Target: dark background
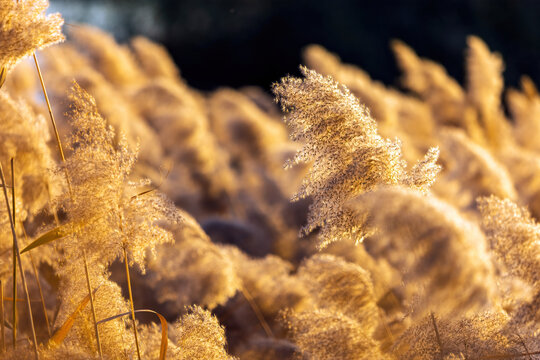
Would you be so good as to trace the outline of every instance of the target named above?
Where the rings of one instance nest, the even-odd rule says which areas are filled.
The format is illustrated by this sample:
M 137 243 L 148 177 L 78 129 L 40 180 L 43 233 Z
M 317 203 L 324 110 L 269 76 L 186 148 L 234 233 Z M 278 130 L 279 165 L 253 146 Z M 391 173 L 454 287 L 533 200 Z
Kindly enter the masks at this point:
M 536 83 L 540 83 L 540 0 L 404 0 L 400 1 L 380 0 L 364 1 L 342 0 L 156 0 L 96 1 L 51 0 L 52 10 L 62 12 L 67 22 L 83 21 L 99 25 L 114 33 L 117 39 L 124 41 L 134 35 L 143 34 L 165 45 L 169 50 L 189 84 L 200 89 L 211 89 L 221 86 L 259 85 L 268 90 L 271 83 L 288 74 L 296 74 L 301 60 L 301 49 L 308 44 L 317 43 L 338 54 L 344 61 L 355 64 L 365 70 L 375 79 L 397 86 L 399 74 L 389 47 L 390 40 L 396 38 L 403 40 L 419 54 L 442 64 L 452 76 L 463 82 L 463 66 L 467 35 L 473 34 L 482 38 L 491 49 L 501 53 L 506 64 L 505 79 L 507 85 L 516 86 L 522 74 L 529 74 Z

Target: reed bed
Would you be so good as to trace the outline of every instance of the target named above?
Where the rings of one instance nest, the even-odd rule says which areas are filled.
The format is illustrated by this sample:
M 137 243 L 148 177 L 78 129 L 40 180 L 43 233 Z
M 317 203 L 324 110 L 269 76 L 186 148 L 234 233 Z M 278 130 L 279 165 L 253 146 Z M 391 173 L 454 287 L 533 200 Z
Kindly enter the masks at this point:
M 540 359 L 540 155 L 537 137 L 540 126 L 540 94 L 531 79 L 523 77 L 521 89 L 504 89 L 502 58 L 475 36 L 467 38 L 466 85 L 459 85 L 440 65 L 423 58 L 397 39 L 391 45 L 402 73 L 401 89 L 390 88 L 317 44 L 306 47 L 299 77 L 288 76 L 272 85 L 273 95 L 254 87 L 200 92 L 187 84 L 164 47 L 140 36 L 122 45 L 107 33 L 83 24 L 63 29 L 61 14 L 46 15 L 47 0 L 0 0 L 0 175 L 3 196 L 0 217 L 0 359 L 114 359 L 319 360 L 342 359 L 435 360 Z

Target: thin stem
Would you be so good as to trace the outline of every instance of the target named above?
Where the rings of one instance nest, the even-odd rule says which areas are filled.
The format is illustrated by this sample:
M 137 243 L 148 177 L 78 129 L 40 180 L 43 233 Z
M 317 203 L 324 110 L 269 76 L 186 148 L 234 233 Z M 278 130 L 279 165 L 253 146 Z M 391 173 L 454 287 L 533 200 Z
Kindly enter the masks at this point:
M 389 339 L 390 339 L 391 343 L 394 343 L 395 340 L 394 337 L 391 332 L 390 328 L 389 328 L 384 314 L 382 309 L 378 307 L 377 306 L 378 312 L 378 314 L 381 321 L 384 326 L 386 332 Z
M 137 352 L 137 355 L 139 360 L 141 359 L 138 338 L 137 325 L 136 327 L 135 314 L 131 285 L 130 277 L 128 260 L 126 248 L 124 246 L 124 258 L 125 268 L 127 280 L 129 296 L 131 311 L 131 316 L 133 324 L 134 333 Z
M 55 310 L 53 314 L 52 323 L 55 324 L 58 317 L 58 315 L 60 311 L 61 305 L 62 305 L 61 302 L 58 302 L 56 306 Z
M 12 290 L 13 298 L 16 299 L 18 294 L 17 293 L 17 258 L 15 242 L 15 237 L 13 241 L 12 252 L 12 265 L 13 263 L 12 276 L 13 281 Z M 14 300 L 12 307 L 12 332 L 13 348 L 16 348 L 17 340 L 18 314 L 17 313 L 17 304 Z M 11 161 L 12 173 L 11 171 L 12 189 L 12 200 L 13 212 L 12 214 L 14 220 L 15 218 L 15 198 L 14 179 L 13 162 L 13 158 Z M 5 184 L 4 180 L 2 184 Z
M 26 297 L 26 299 L 31 326 L 35 356 L 37 360 L 39 359 L 36 336 L 34 326 L 29 294 L 27 289 L 25 277 L 24 272 L 22 266 L 20 254 L 14 222 L 11 211 L 10 207 L 6 188 L 4 185 L 3 189 L 7 210 L 9 217 L 13 238 L 18 260 L 20 273 L 22 282 Z M 3 184 L 6 184 L 3 169 L 0 162 L 0 176 Z M 13 183 L 12 185 L 13 189 L 15 187 Z M 16 303 L 16 301 L 13 302 Z
M 4 304 L 3 298 L 4 296 L 4 285 L 3 281 L 0 280 L 0 319 L 1 325 L 0 323 L 1 333 L 1 350 L 2 354 L 6 350 L 5 343 L 5 328 L 4 321 L 5 323 Z
M 274 338 L 274 335 L 270 327 L 266 321 L 262 313 L 249 292 L 245 288 L 242 283 L 241 287 L 240 285 L 240 290 L 246 300 L 254 312 L 265 332 L 268 337 L 273 338 Z
M 52 214 L 55 221 L 55 223 L 57 227 L 60 226 L 60 222 L 58 217 L 56 209 L 52 207 L 52 198 L 51 193 L 50 184 L 47 184 L 46 189 L 47 187 L 47 191 L 49 202 L 49 210 Z
M 62 162 L 70 196 L 73 199 L 73 193 L 70 179 L 68 170 L 66 166 L 65 167 L 66 162 L 61 141 L 56 123 L 46 89 L 42 75 L 36 55 L 34 51 L 33 57 L 36 68 L 40 81 L 43 93 L 47 106 L 49 114 L 53 128 L 56 140 L 58 149 Z M 96 320 L 96 316 L 94 307 L 92 306 L 92 313 L 94 325 L 96 340 L 98 347 L 98 351 L 101 359 L 102 356 L 99 333 Z M 91 305 L 93 302 L 93 295 L 89 283 L 87 262 L 85 253 L 83 251 L 83 256 L 85 263 L 85 272 L 87 275 L 87 279 L 88 291 L 91 301 Z M 56 212 L 54 212 L 54 217 L 58 225 L 58 218 Z
M 95 309 L 92 291 L 92 287 L 91 287 L 88 269 L 86 252 L 83 248 L 83 256 L 85 272 L 87 287 L 90 294 L 90 301 L 93 319 L 94 326 L 94 330 L 96 335 L 96 339 L 98 351 L 101 360 L 102 356 L 102 350 L 99 333 L 99 329 L 98 329 Z
M 2 87 L 6 79 L 7 74 L 7 70 L 6 67 L 2 66 L 0 69 L 0 88 Z
M 47 328 L 49 339 L 52 335 L 45 302 L 41 285 L 39 278 L 39 276 L 36 265 L 31 252 L 29 252 L 30 259 L 33 270 L 34 277 L 37 284 L 40 296 L 40 301 L 41 301 Z M 20 226 L 23 232 L 26 241 L 28 242 L 28 239 L 26 231 L 24 225 L 20 222 Z
M 14 300 L 13 298 L 9 297 L 4 297 L 4 301 L 6 301 L 13 302 Z M 23 298 L 19 298 L 14 301 L 20 302 L 24 302 L 27 300 Z M 34 302 L 41 302 L 41 300 L 39 299 L 32 299 L 29 301 Z M 20 341 L 19 339 L 18 341 Z
M 443 356 L 443 348 L 438 329 L 434 315 L 434 314 L 432 311 L 430 315 L 431 317 L 432 323 L 435 331 L 437 342 L 439 346 L 440 352 L 440 357 L 442 360 Z
M 32 255 L 31 252 L 29 254 L 34 275 L 36 283 L 38 287 L 40 298 L 47 327 L 48 334 L 49 338 L 53 335 L 52 334 L 48 317 L 47 310 L 41 285 L 36 265 Z M 26 233 L 25 231 L 25 235 L 26 237 Z
M 49 99 L 44 82 L 38 61 L 34 51 L 33 57 L 36 68 L 39 78 L 42 89 L 43 94 L 47 105 L 48 111 L 50 117 L 54 132 L 57 144 L 58 150 L 63 164 L 64 166 L 66 161 L 61 141 L 58 130 Z M 65 176 L 70 194 L 72 194 L 72 190 L 71 183 L 67 168 L 64 167 Z
M 518 330 L 517 335 L 524 348 L 526 353 L 529 353 L 528 347 L 526 345 L 522 337 L 519 333 L 519 332 Z M 529 360 L 532 360 L 532 356 L 529 354 L 528 356 Z

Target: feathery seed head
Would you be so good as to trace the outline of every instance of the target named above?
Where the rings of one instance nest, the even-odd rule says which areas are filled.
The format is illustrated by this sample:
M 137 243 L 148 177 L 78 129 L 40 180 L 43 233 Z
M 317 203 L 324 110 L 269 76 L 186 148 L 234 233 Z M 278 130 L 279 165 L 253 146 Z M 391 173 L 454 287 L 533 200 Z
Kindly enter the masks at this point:
M 15 65 L 24 57 L 39 49 L 43 48 L 64 40 L 61 30 L 63 23 L 62 17 L 57 13 L 49 15 L 43 14 L 50 3 L 46 0 L 23 0 L 19 1 L 11 0 L 0 0 L 0 65 L 10 69 Z
M 127 249 L 131 262 L 136 262 L 144 272 L 144 260 L 147 251 L 155 252 L 155 245 L 166 242 L 172 242 L 172 235 L 157 223 L 162 220 L 180 223 L 181 217 L 174 206 L 165 196 L 154 191 L 139 195 L 138 193 L 148 182 L 130 182 L 129 176 L 137 155 L 130 149 L 125 138 L 121 136 L 118 145 L 114 146 L 114 132 L 111 127 L 107 127 L 105 120 L 98 114 L 95 100 L 75 83 L 70 98 L 73 102 L 70 114 L 74 130 L 70 143 L 72 153 L 66 163 L 73 191 L 64 194 L 56 200 L 65 209 L 71 224 L 77 227 L 74 239 L 63 243 L 66 248 L 73 248 L 73 256 L 78 256 L 80 245 L 91 253 L 100 253 L 103 263 L 110 263 L 122 255 L 123 248 Z
M 287 114 L 285 120 L 291 130 L 291 139 L 303 142 L 303 146 L 288 164 L 312 161 L 313 163 L 299 191 L 293 196 L 293 200 L 313 196 L 308 217 L 308 223 L 302 231 L 306 234 L 321 226 L 319 247 L 323 248 L 334 241 L 350 239 L 360 243 L 367 234 L 362 228 L 362 223 L 356 219 L 351 212 L 343 207 L 344 203 L 355 196 L 372 190 L 376 185 L 390 185 L 405 184 L 425 190 L 433 182 L 435 175 L 441 168 L 435 164 L 438 153 L 436 149 L 430 150 L 425 159 L 416 166 L 409 176 L 405 170 L 406 164 L 401 155 L 401 145 L 399 140 L 383 139 L 377 132 L 377 127 L 369 112 L 346 87 L 305 67 L 300 67 L 305 79 L 288 77 L 273 86 L 273 90 L 283 109 Z
M 198 306 L 187 307 L 188 313 L 181 318 L 174 325 L 173 336 L 178 349 L 173 355 L 174 358 L 179 360 L 198 359 L 231 360 L 237 359 L 227 354 L 225 349 L 226 343 L 225 330 L 219 323 L 216 317 L 209 312 Z

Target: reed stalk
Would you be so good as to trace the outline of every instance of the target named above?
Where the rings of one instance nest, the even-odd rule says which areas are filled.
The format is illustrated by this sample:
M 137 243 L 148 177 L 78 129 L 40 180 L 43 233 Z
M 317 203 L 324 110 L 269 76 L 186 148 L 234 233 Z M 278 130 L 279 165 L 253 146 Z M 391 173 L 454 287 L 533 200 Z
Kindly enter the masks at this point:
M 37 57 L 34 51 L 33 57 L 36 68 L 39 78 L 42 90 L 46 103 L 54 132 L 55 137 L 57 144 L 58 150 L 63 164 L 65 165 L 65 157 L 62 145 L 57 126 L 49 99 L 44 82 Z M 64 167 L 65 176 L 70 194 L 72 194 L 72 190 L 71 183 L 67 168 Z
M 31 263 L 33 270 L 34 277 L 39 290 L 40 298 L 40 302 L 41 302 L 47 327 L 47 328 L 49 339 L 52 335 L 45 302 L 41 285 L 39 278 L 39 274 L 34 260 L 31 252 L 29 252 L 29 255 Z M 23 223 L 19 223 L 26 241 L 28 242 L 28 237 L 25 229 Z
M 124 257 L 125 269 L 127 280 L 129 296 L 130 304 L 131 316 L 133 324 L 134 333 L 136 346 L 137 354 L 139 360 L 141 359 L 140 353 L 140 349 L 138 339 L 138 335 L 136 323 L 135 318 L 135 313 L 133 300 L 131 284 L 130 277 L 128 260 L 126 248 L 124 246 Z
M 17 257 L 15 243 L 15 238 L 12 248 L 12 262 L 13 266 L 12 271 L 12 277 L 13 281 L 12 290 L 13 299 L 17 299 Z M 12 334 L 13 348 L 16 348 L 17 340 L 18 314 L 17 316 L 17 302 L 13 300 L 12 309 Z M 11 175 L 12 185 L 12 199 L 13 212 L 12 214 L 14 220 L 15 218 L 15 198 L 14 179 L 14 175 L 13 166 L 12 167 Z M 3 181 L 4 187 L 6 186 L 5 181 Z M 13 165 L 13 159 L 11 163 Z
M 270 327 L 264 317 L 261 311 L 253 298 L 246 288 L 242 285 L 240 288 L 240 291 L 244 297 L 255 314 L 267 336 L 271 338 L 275 337 Z
M 66 162 L 61 141 L 56 123 L 46 89 L 35 51 L 33 57 L 37 72 L 39 77 L 42 90 L 47 106 L 49 115 L 53 128 L 58 149 L 64 169 L 64 172 L 70 196 L 73 197 L 72 187 L 68 171 L 65 165 Z M 99 337 L 99 333 L 96 318 L 95 309 L 92 305 L 92 313 L 94 325 L 97 346 L 100 359 L 102 359 L 101 343 Z M 83 255 L 88 292 L 93 305 L 93 297 L 88 276 L 88 268 L 86 254 L 84 251 Z M 57 219 L 56 214 L 54 219 Z
M 90 301 L 93 319 L 94 326 L 94 330 L 96 335 L 96 339 L 98 351 L 100 358 L 102 358 L 102 351 L 99 333 L 98 324 L 96 317 L 95 307 L 89 275 L 87 261 L 86 251 L 83 248 L 83 257 L 87 287 L 90 294 Z
M 38 287 L 39 292 L 45 320 L 47 327 L 47 328 L 49 339 L 52 335 L 50 324 L 48 317 L 47 310 L 43 293 L 39 277 L 39 274 L 32 255 L 29 253 L 30 258 L 36 283 Z
M 26 299 L 27 306 L 31 325 L 31 329 L 33 338 L 33 344 L 35 356 L 35 360 L 39 360 L 39 355 L 37 346 L 37 342 L 34 325 L 33 318 L 28 290 L 26 285 L 26 281 L 21 261 L 20 253 L 17 239 L 17 235 L 15 229 L 15 224 L 10 207 L 8 196 L 7 194 L 5 177 L 1 163 L 0 164 L 0 176 L 2 181 L 4 197 L 5 197 L 6 206 L 10 222 L 14 245 L 17 256 L 17 260 L 19 264 L 19 268 L 24 291 L 25 291 Z M 12 186 L 13 192 L 15 187 L 12 182 Z M 13 158 L 11 162 L 13 169 Z M 12 179 L 13 177 L 13 170 L 12 172 Z M 14 305 L 16 302 L 14 300 Z

